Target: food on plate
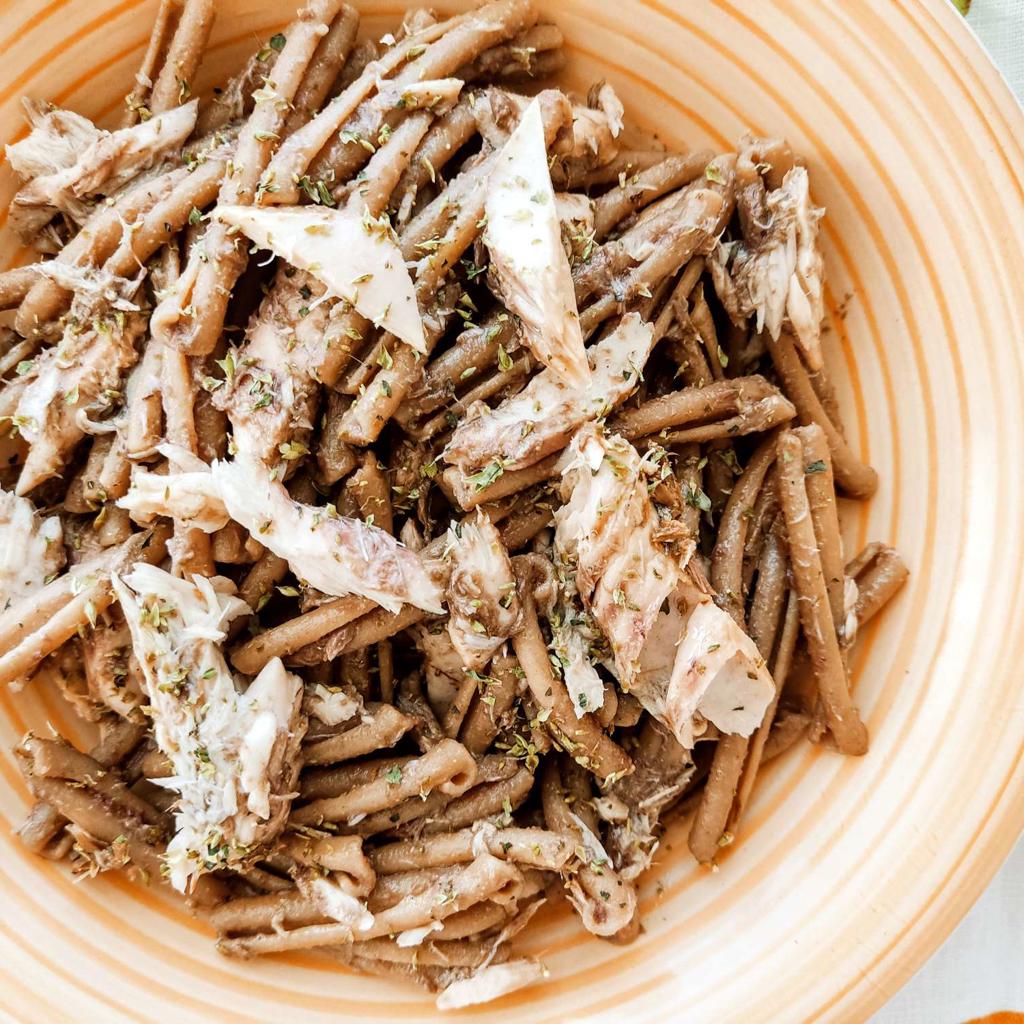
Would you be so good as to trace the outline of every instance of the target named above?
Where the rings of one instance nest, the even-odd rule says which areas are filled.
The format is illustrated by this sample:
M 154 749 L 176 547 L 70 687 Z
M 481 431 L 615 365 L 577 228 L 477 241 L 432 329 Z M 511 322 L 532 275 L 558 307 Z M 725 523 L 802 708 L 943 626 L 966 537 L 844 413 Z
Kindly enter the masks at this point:
M 109 129 L 36 98 L 26 103 L 28 135 L 6 149 L 19 185 L 10 214 L 38 261 L 0 274 L 0 684 L 58 689 L 91 741 L 28 734 L 15 754 L 35 801 L 19 834 L 26 847 L 83 875 L 125 870 L 141 884 L 169 886 L 216 931 L 219 951 L 235 958 L 312 948 L 359 971 L 420 982 L 449 1010 L 497 998 L 549 975 L 516 941 L 543 903 L 565 901 L 590 934 L 625 944 L 641 929 L 638 888 L 669 819 L 688 817 L 690 851 L 708 865 L 738 838 L 762 767 L 804 738 L 844 755 L 863 755 L 870 744 L 849 675 L 851 646 L 908 577 L 897 552 L 877 542 L 857 554 L 844 550 L 838 498 L 868 499 L 878 479 L 845 438 L 824 339 L 824 265 L 811 172 L 783 139 L 743 136 L 731 152 L 669 151 L 632 125 L 611 81 L 572 95 L 551 79 L 565 61 L 562 33 L 530 0 L 496 0 L 446 19 L 413 9 L 382 38 L 363 38 L 357 8 L 338 0 L 310 0 L 210 97 L 191 94 L 216 9 L 212 0 L 165 3 L 120 124 Z

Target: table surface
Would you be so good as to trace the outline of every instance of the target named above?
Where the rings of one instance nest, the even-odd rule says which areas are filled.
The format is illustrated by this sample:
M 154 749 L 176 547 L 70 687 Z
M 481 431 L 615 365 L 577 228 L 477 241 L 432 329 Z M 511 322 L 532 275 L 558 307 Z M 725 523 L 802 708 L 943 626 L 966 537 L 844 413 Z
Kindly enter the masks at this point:
M 914 977 L 872 1020 L 872 1024 L 957 1024 L 1000 1011 L 1024 1011 L 1024 844 L 1022 840 L 985 893 L 943 946 Z M 967 19 L 1017 95 L 1024 103 L 1024 0 L 972 0 Z

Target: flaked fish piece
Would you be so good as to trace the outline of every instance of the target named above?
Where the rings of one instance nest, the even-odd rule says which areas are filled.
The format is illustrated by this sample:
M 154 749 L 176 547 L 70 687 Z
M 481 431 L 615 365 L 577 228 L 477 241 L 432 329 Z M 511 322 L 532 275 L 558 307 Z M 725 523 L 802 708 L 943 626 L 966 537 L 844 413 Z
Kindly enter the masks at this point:
M 90 198 L 99 195 L 110 195 L 138 175 L 179 150 L 194 129 L 199 101 L 194 100 L 131 126 L 112 132 L 99 130 L 84 118 L 41 104 L 28 105 L 28 115 L 33 128 L 28 138 L 7 148 L 8 157 L 17 173 L 28 179 L 16 195 L 12 204 L 24 228 L 31 223 L 44 224 L 58 211 L 81 224 L 91 209 Z
M 231 620 L 250 609 L 232 594 L 233 584 L 221 578 L 181 580 L 154 566 L 138 565 L 130 572 L 111 580 L 132 634 L 132 644 L 144 677 L 155 741 L 170 761 L 173 775 L 153 782 L 179 794 L 175 815 L 176 833 L 167 847 L 166 860 L 171 885 L 183 892 L 204 872 L 242 864 L 256 845 L 271 840 L 284 826 L 298 774 L 297 747 L 306 729 L 301 710 L 302 680 L 286 671 L 278 658 L 271 661 L 242 693 L 219 649 Z
M 0 488 L 0 611 L 4 611 L 42 589 L 46 582 L 64 568 L 63 526 L 58 516 L 45 517 L 40 515 L 30 500 Z
M 363 316 L 420 352 L 427 352 L 421 316 L 416 299 L 414 284 L 387 218 L 379 219 L 358 215 L 348 208 L 336 209 L 320 206 L 278 208 L 239 206 L 221 206 L 216 211 L 218 219 L 240 230 L 262 248 L 269 249 L 293 266 L 311 274 L 322 282 L 331 296 L 346 300 Z
M 30 447 L 17 484 L 17 494 L 25 494 L 62 471 L 74 448 L 87 432 L 90 416 L 119 402 L 123 375 L 138 359 L 135 343 L 145 324 L 142 316 L 117 312 L 112 316 L 99 316 L 88 323 L 71 322 L 65 329 L 61 342 L 38 358 L 28 376 L 14 416 L 14 423 Z
M 819 222 L 824 212 L 811 201 L 807 169 L 792 165 L 776 188 L 768 188 L 758 173 L 756 159 L 767 140 L 752 140 L 737 161 L 738 204 L 744 229 L 743 238 L 718 244 L 707 261 L 716 290 L 731 320 L 740 325 L 753 315 L 757 331 L 767 330 L 776 340 L 786 323 L 791 327 L 811 371 L 819 370 L 823 365 L 820 332 L 824 311 L 823 288 L 823 260 L 818 241 Z
M 467 477 L 497 465 L 498 472 L 526 468 L 562 448 L 577 429 L 589 421 L 603 417 L 624 401 L 637 387 L 653 345 L 653 329 L 637 313 L 624 316 L 616 329 L 587 351 L 593 372 L 586 389 L 568 387 L 551 369 L 536 374 L 524 390 L 492 410 L 482 403 L 474 404 L 456 429 L 443 454 L 445 461 L 456 465 Z
M 518 629 L 521 612 L 510 558 L 497 530 L 486 515 L 479 511 L 476 516 L 449 530 L 446 553 L 453 566 L 445 594 L 449 610 L 448 633 L 465 669 L 481 671 L 501 646 Z
M 604 683 L 595 666 L 601 657 L 594 648 L 602 645 L 602 639 L 589 616 L 571 598 L 558 605 L 550 619 L 551 629 L 551 652 L 558 663 L 577 718 L 600 709 L 604 703 Z
M 641 457 L 634 447 L 620 436 L 606 436 L 601 428 L 591 423 L 577 434 L 561 461 L 561 494 L 565 504 L 555 512 L 555 550 L 562 563 L 575 569 L 577 588 L 584 604 L 609 641 L 620 686 L 629 691 L 637 672 L 639 658 L 648 634 L 663 603 L 676 588 L 680 572 L 679 559 L 659 538 L 663 530 L 647 488 L 648 479 Z
M 759 725 L 775 694 L 774 682 L 754 642 L 727 612 L 715 604 L 713 592 L 692 560 L 668 602 L 667 611 L 661 614 L 645 645 L 631 690 L 647 711 L 670 730 L 682 746 L 689 750 L 711 722 L 722 733 L 749 736 Z
M 549 171 L 543 119 L 539 100 L 534 100 L 524 111 L 518 125 L 496 157 L 488 180 L 485 207 L 487 223 L 484 240 L 490 256 L 493 280 L 499 297 L 521 322 L 525 342 L 541 362 L 572 388 L 585 389 L 590 379 L 590 368 L 585 352 L 569 262 L 561 243 L 561 228 Z
M 280 273 L 248 327 L 245 347 L 225 358 L 226 382 L 214 392 L 214 404 L 229 415 L 235 447 L 272 466 L 304 454 L 313 428 L 320 388 L 315 369 L 323 359 L 330 308 L 324 300 L 325 288 L 313 275 L 297 271 L 289 278 Z
M 269 550 L 287 561 L 295 576 L 306 585 L 333 596 L 362 595 L 395 612 L 406 602 L 430 612 L 441 613 L 441 593 L 419 556 L 383 530 L 357 519 L 341 516 L 331 507 L 320 508 L 294 501 L 276 475 L 251 455 L 241 451 L 233 461 L 215 461 L 207 473 L 197 466 L 185 472 L 159 475 L 137 470 L 130 492 L 118 503 L 142 523 L 162 514 L 211 532 L 231 519 L 243 526 Z

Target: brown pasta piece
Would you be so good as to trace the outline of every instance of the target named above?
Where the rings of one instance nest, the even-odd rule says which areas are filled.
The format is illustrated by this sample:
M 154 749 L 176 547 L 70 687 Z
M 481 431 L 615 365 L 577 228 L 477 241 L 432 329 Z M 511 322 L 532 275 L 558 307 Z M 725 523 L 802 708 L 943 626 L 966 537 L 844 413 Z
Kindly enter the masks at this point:
M 868 744 L 867 732 L 850 699 L 845 667 L 833 622 L 806 490 L 803 449 L 799 438 L 790 431 L 780 435 L 778 453 L 780 500 L 786 523 L 794 585 L 800 597 L 800 610 L 804 633 L 830 730 L 840 752 L 856 755 L 865 754 Z
M 747 757 L 726 826 L 730 835 L 734 835 L 739 821 L 749 800 L 760 766 L 777 754 L 767 746 L 772 738 L 779 702 L 788 677 L 799 634 L 800 620 L 796 591 L 790 591 L 772 665 L 772 673 L 776 686 L 776 696 L 766 712 L 760 727 L 750 739 Z M 806 731 L 807 723 L 805 718 L 801 733 Z
M 544 870 L 559 871 L 573 854 L 573 846 L 565 837 L 543 829 L 510 827 L 499 830 L 477 832 L 471 829 L 428 836 L 415 840 L 406 840 L 380 847 L 370 853 L 370 861 L 378 875 L 435 867 L 444 867 L 473 860 L 481 845 L 494 856 Z
M 393 807 L 410 798 L 436 789 L 447 796 L 460 795 L 471 787 L 476 778 L 476 764 L 471 755 L 457 741 L 445 740 L 427 754 L 406 764 L 393 778 L 385 777 L 364 783 L 337 797 L 314 801 L 293 810 L 291 820 L 298 824 L 317 824 L 323 821 L 348 821 Z
M 708 150 L 702 150 L 686 155 L 668 155 L 660 162 L 627 177 L 596 200 L 595 205 L 594 227 L 595 238 L 602 242 L 616 226 L 631 214 L 638 212 L 664 195 L 688 184 L 702 174 L 714 157 L 714 153 Z
M 429 891 L 409 899 L 377 915 L 372 926 L 358 933 L 359 939 L 368 939 L 410 930 L 442 920 L 485 900 L 493 900 L 504 891 L 519 889 L 522 883 L 522 875 L 513 865 L 488 855 L 478 858 L 459 872 L 457 879 L 451 883 L 450 898 L 439 900 L 439 892 Z M 228 955 L 241 956 L 351 942 L 355 936 L 350 925 L 333 924 L 301 927 L 270 934 L 260 934 L 242 938 L 221 940 L 218 947 Z
M 188 99 L 192 91 L 191 85 L 202 57 L 215 15 L 216 7 L 214 0 L 185 0 L 180 5 L 181 11 L 177 24 L 161 63 L 160 70 L 154 81 L 147 105 L 150 112 L 154 114 L 168 110 Z
M 306 765 L 325 765 L 353 759 L 396 744 L 401 737 L 414 725 L 413 720 L 392 706 L 383 704 L 368 707 L 360 723 L 336 735 L 306 744 L 303 751 L 303 760 Z
M 700 863 L 710 863 L 721 846 L 732 840 L 726 829 L 750 746 L 749 738 L 739 735 L 725 735 L 718 741 L 698 808 L 688 838 L 689 849 Z M 762 554 L 748 629 L 765 661 L 771 658 L 788 589 L 788 562 L 783 541 L 773 533 Z M 770 459 L 761 448 L 759 463 Z M 743 626 L 745 617 L 740 609 L 737 621 Z M 776 700 L 781 686 L 776 682 Z
M 65 576 L 56 581 L 60 586 L 20 604 L 0 618 L 0 638 L 10 638 L 0 658 L 0 684 L 15 684 L 26 679 L 40 662 L 78 632 L 86 627 L 113 602 L 114 596 L 109 583 L 109 573 L 140 561 L 156 564 L 165 556 L 168 533 L 167 529 L 159 526 L 150 532 L 133 534 L 87 587 L 75 596 L 70 589 Z M 32 607 L 22 607 L 30 602 Z
M 664 442 L 672 445 L 710 440 L 754 432 L 763 432 L 794 417 L 795 409 L 785 396 L 761 376 L 718 381 L 702 387 L 688 388 L 651 400 L 636 408 L 621 412 L 610 421 L 610 429 L 630 439 L 660 434 Z
M 909 577 L 909 571 L 898 553 L 892 548 L 878 544 L 870 544 L 846 569 L 847 574 L 855 579 L 858 587 L 858 597 L 854 612 L 859 628 L 872 620 L 903 586 Z
M 579 864 L 569 883 L 570 899 L 588 931 L 603 937 L 611 937 L 630 926 L 636 912 L 637 896 L 633 885 L 621 877 L 607 860 L 600 862 L 594 860 L 583 839 L 578 805 L 567 803 L 558 762 L 552 759 L 546 764 L 542 781 L 542 795 L 545 821 L 550 829 L 572 838 L 581 848 Z
M 248 262 L 248 249 L 223 221 L 215 220 L 207 227 L 201 251 L 194 251 L 175 289 L 158 306 L 151 317 L 151 331 L 161 343 L 192 355 L 206 355 L 213 351 L 221 334 L 230 293 Z M 311 0 L 288 29 L 285 43 L 275 65 L 272 93 L 258 103 L 240 132 L 231 167 L 220 187 L 217 203 L 252 205 L 264 170 L 283 129 L 287 108 L 297 91 L 327 24 L 340 9 L 340 0 Z
M 877 473 L 858 459 L 827 415 L 812 386 L 808 374 L 801 361 L 791 336 L 783 330 L 777 340 L 768 339 L 768 345 L 774 366 L 782 381 L 785 392 L 796 408 L 796 414 L 803 425 L 817 424 L 824 431 L 831 454 L 836 481 L 843 491 L 852 497 L 868 498 L 877 490 L 878 482 Z

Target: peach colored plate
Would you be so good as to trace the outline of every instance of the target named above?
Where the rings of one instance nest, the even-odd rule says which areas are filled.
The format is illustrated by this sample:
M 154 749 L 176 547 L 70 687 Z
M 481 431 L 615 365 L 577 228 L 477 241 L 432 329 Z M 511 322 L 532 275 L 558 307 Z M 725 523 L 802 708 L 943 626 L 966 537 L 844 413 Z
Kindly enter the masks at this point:
M 543 5 L 567 34 L 574 83 L 610 79 L 633 115 L 678 144 L 727 148 L 745 129 L 784 134 L 809 161 L 816 200 L 824 205 L 831 327 L 827 340 L 853 442 L 881 471 L 882 489 L 871 505 L 846 510 L 850 548 L 871 537 L 895 542 L 913 569 L 912 584 L 858 647 L 857 694 L 874 738 L 870 755 L 856 762 L 802 747 L 768 771 L 741 842 L 713 874 L 693 866 L 677 825 L 643 889 L 644 935 L 624 949 L 586 938 L 569 918 L 551 912 L 534 924 L 528 946 L 550 966 L 551 982 L 458 1019 L 505 1022 L 862 1020 L 900 986 L 945 937 L 988 881 L 1024 824 L 1022 607 L 1024 415 L 1024 116 L 973 38 L 945 0 L 553 0 Z M 311 956 L 239 964 L 217 956 L 209 929 L 171 901 L 116 877 L 74 884 L 62 870 L 26 855 L 11 833 L 29 801 L 8 751 L 27 727 L 64 726 L 66 711 L 47 693 L 0 694 L 0 1005 L 19 1021 L 408 1021 L 434 1017 L 431 1000 L 416 990 L 346 973 Z M 157 0 L 5 0 L 0 6 L 0 139 L 20 137 L 19 96 L 43 97 L 109 122 L 141 57 Z M 230 72 L 291 14 L 291 0 L 223 0 L 203 85 Z M 396 23 L 404 0 L 359 0 L 372 32 Z M 7 230 L 0 237 L 4 263 L 26 258 Z M 4 168 L 0 204 L 6 210 L 14 182 Z

